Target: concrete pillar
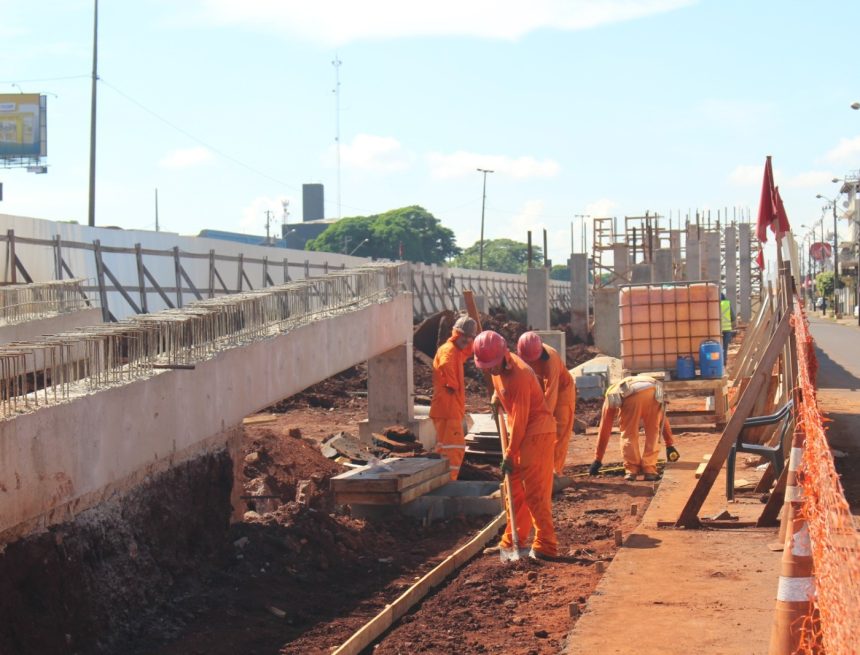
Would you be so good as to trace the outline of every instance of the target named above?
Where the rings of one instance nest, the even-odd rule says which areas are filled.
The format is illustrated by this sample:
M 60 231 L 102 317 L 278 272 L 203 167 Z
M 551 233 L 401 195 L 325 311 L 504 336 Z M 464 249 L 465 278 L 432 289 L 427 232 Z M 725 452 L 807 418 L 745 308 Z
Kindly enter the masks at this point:
M 544 344 L 548 345 L 556 350 L 561 355 L 562 361 L 565 361 L 566 353 L 566 344 L 565 333 L 561 331 L 551 330 L 537 330 L 536 332 L 541 338 Z
M 594 334 L 595 346 L 606 355 L 614 357 L 620 357 L 620 332 L 618 298 L 618 289 L 611 287 L 594 290 L 594 313 L 595 321 Z
M 634 284 L 650 284 L 653 279 L 653 264 L 647 263 L 640 263 L 638 264 L 634 264 L 631 271 L 631 282 Z
M 721 236 L 719 232 L 709 232 L 704 235 L 700 245 L 703 279 L 719 284 L 721 279 Z
M 673 266 L 680 266 L 682 260 L 681 257 L 681 240 L 682 230 L 670 230 L 670 248 L 672 255 Z
M 588 335 L 588 267 L 587 254 L 572 254 L 569 263 L 571 278 L 571 303 L 570 326 L 573 336 L 586 343 Z
M 661 283 L 664 282 L 672 282 L 674 277 L 673 266 L 673 251 L 670 249 L 658 249 L 655 253 L 655 258 L 653 282 Z
M 369 432 L 377 432 L 388 426 L 396 424 L 411 427 L 414 422 L 414 392 L 412 343 L 408 342 L 368 360 L 368 420 L 365 429 L 360 430 L 363 438 Z
M 725 228 L 725 245 L 724 249 L 725 257 L 725 285 L 724 290 L 726 297 L 730 302 L 736 313 L 738 308 L 737 299 L 737 230 L 735 226 L 729 226 Z
M 527 274 L 527 323 L 533 330 L 548 330 L 550 326 L 549 277 L 549 268 L 540 267 L 528 269 Z
M 612 245 L 613 257 L 613 268 L 617 277 L 610 281 L 610 285 L 615 286 L 619 284 L 625 284 L 628 278 L 628 273 L 630 268 L 629 257 L 629 248 L 627 244 L 623 243 L 616 243 Z
M 751 297 L 752 293 L 751 276 L 752 271 L 751 268 L 753 264 L 751 254 L 751 229 L 750 224 L 738 224 L 739 280 L 737 316 L 739 321 L 748 322 L 751 320 Z
M 695 281 L 701 279 L 700 255 L 700 246 L 698 240 L 687 238 L 686 244 L 685 277 L 687 281 Z

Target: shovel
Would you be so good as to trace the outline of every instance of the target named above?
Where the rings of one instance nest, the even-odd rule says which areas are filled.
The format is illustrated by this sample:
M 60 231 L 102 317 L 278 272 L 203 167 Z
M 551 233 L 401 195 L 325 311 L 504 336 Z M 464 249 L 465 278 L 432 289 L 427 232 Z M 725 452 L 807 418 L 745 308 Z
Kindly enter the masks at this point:
M 505 473 L 504 478 L 503 485 L 506 508 L 511 526 L 512 547 L 510 549 L 501 547 L 499 548 L 500 560 L 504 562 L 511 561 L 518 561 L 521 559 L 519 547 L 515 516 L 512 497 L 512 487 L 509 474 Z M 503 413 L 499 412 L 494 412 L 494 417 L 500 437 L 502 449 L 503 453 L 507 451 L 508 443 L 508 437 L 505 417 Z

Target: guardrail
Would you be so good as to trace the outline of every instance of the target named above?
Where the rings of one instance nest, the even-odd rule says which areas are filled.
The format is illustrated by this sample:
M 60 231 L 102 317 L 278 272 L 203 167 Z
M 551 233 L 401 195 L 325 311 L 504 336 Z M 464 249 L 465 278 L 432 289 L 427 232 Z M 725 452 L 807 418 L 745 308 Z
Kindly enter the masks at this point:
M 6 418 L 75 397 L 149 376 L 159 369 L 191 367 L 196 363 L 216 356 L 219 352 L 269 338 L 323 318 L 387 300 L 405 291 L 403 265 L 392 264 L 360 267 L 266 289 L 194 302 L 183 308 L 135 316 L 120 322 L 79 329 L 72 332 L 0 346 L 0 418 Z

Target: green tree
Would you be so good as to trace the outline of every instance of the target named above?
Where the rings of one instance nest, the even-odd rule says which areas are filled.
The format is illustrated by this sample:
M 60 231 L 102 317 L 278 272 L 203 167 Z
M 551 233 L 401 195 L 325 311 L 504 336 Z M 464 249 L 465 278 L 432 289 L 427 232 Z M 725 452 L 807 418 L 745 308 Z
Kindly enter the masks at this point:
M 832 296 L 834 292 L 834 276 L 832 272 L 822 272 L 817 275 L 815 279 L 815 285 L 819 296 L 826 297 Z
M 523 274 L 526 270 L 528 265 L 528 247 L 526 243 L 519 242 L 508 239 L 484 240 L 483 257 L 483 270 L 498 272 Z M 449 262 L 452 266 L 469 269 L 479 269 L 480 255 L 480 242 L 477 242 Z M 533 246 L 533 264 L 540 265 L 543 261 L 543 253 L 540 247 Z
M 454 232 L 442 226 L 439 220 L 421 206 L 410 206 L 375 215 L 345 218 L 330 226 L 316 238 L 307 242 L 305 248 L 309 250 L 344 253 L 350 253 L 362 244 L 356 255 L 371 256 L 381 258 L 398 259 L 402 258 L 412 262 L 440 263 L 461 251 L 456 245 Z
M 570 281 L 570 268 L 566 265 L 553 265 L 550 272 L 550 278 L 554 280 Z

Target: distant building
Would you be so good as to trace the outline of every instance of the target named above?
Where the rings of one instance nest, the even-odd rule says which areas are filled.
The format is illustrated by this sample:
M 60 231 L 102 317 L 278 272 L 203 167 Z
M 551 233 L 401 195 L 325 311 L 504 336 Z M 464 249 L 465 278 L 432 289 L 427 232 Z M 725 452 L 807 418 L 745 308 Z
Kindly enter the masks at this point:
M 199 232 L 198 237 L 211 238 L 224 240 L 254 245 L 278 247 L 284 248 L 288 247 L 283 238 L 272 237 L 268 239 L 264 236 L 209 229 L 204 229 Z
M 313 184 L 303 184 L 303 194 L 302 221 L 305 222 L 317 221 L 325 218 L 324 199 L 324 185 L 315 183 Z

